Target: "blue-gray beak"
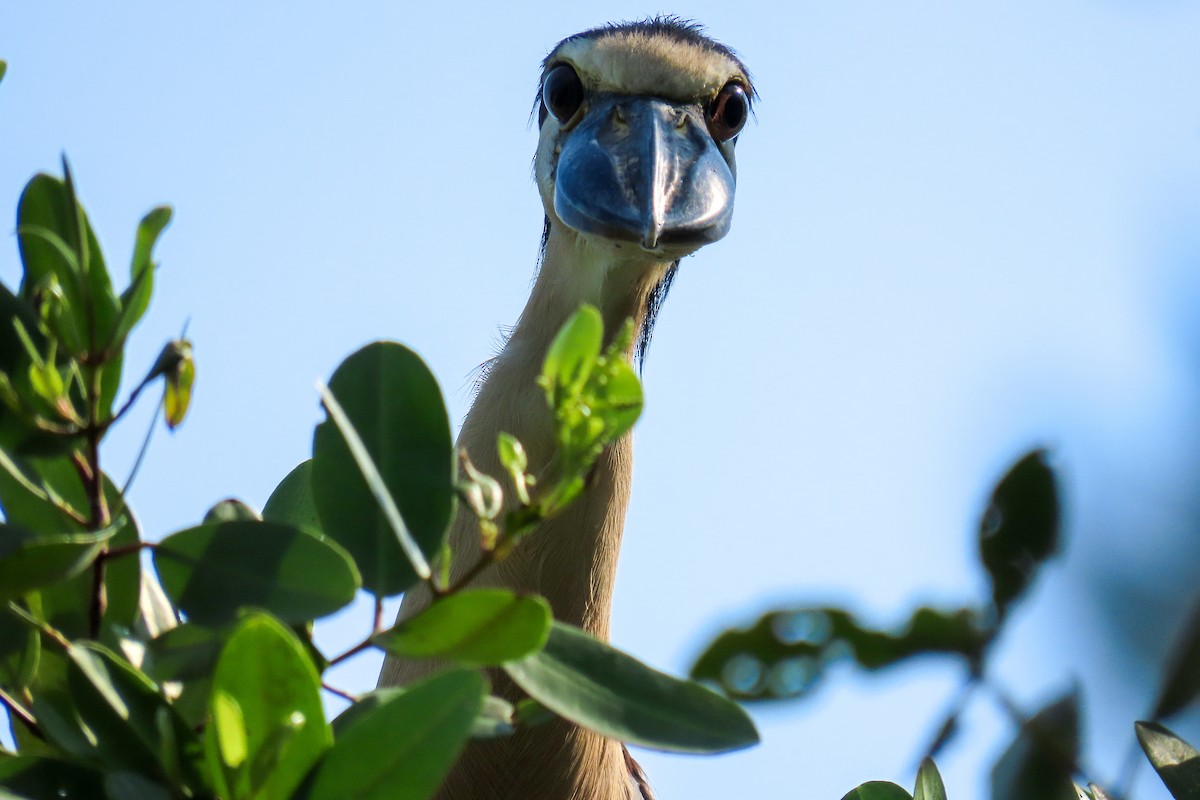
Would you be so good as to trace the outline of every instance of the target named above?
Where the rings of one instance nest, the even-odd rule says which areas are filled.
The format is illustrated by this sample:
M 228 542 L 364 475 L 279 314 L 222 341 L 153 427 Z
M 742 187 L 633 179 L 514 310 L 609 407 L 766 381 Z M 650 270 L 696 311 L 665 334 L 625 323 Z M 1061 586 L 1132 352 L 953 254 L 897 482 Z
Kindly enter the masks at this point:
M 723 238 L 731 225 L 735 180 L 727 162 L 713 140 L 698 107 L 653 98 L 613 95 L 597 98 L 579 124 L 565 137 L 556 172 L 554 210 L 566 225 L 581 232 L 639 244 L 648 251 L 660 248 L 694 248 Z

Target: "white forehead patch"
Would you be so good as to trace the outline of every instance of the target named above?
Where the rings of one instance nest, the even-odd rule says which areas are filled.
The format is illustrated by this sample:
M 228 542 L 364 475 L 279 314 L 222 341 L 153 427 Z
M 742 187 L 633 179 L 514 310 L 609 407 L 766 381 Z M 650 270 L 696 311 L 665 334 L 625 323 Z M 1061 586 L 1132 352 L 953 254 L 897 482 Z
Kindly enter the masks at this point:
M 592 90 L 651 95 L 679 101 L 707 100 L 714 96 L 730 79 L 737 77 L 748 84 L 748 80 L 733 60 L 719 53 L 665 36 L 635 30 L 610 33 L 594 38 L 578 39 L 565 43 L 553 53 L 547 63 L 552 64 L 565 61 L 573 65 L 586 86 Z

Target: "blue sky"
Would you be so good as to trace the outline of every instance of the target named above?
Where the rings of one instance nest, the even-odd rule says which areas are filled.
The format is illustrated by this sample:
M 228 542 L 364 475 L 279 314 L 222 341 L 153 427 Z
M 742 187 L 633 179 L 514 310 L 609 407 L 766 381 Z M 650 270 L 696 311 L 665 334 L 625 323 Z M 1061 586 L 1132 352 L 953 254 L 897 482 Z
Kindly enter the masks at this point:
M 635 484 L 617 590 L 614 642 L 657 666 L 681 672 L 718 625 L 746 621 L 771 602 L 845 603 L 881 624 L 897 623 L 916 602 L 961 603 L 985 591 L 974 562 L 973 527 L 993 481 L 1028 446 L 1050 445 L 1066 485 L 1069 548 L 1020 611 L 999 655 L 998 674 L 1031 707 L 1080 678 L 1087 698 L 1089 762 L 1110 781 L 1152 693 L 1100 638 L 1115 586 L 1131 571 L 1150 577 L 1139 641 L 1159 655 L 1200 569 L 1194 528 L 1200 386 L 1200 102 L 1200 7 L 1184 2 L 843 3 L 635 5 L 310 3 L 85 5 L 46 1 L 0 7 L 0 55 L 10 66 L 0 90 L 0 219 L 13 220 L 21 186 L 67 153 L 111 266 L 127 263 L 136 221 L 152 204 L 171 202 L 177 216 L 162 240 L 155 302 L 126 363 L 146 364 L 187 319 L 199 367 L 193 415 L 174 436 L 158 434 L 132 499 L 151 537 L 195 523 L 211 503 L 233 494 L 259 507 L 286 471 L 308 455 L 319 410 L 312 383 L 372 338 L 399 338 L 424 355 L 440 379 L 454 420 L 468 409 L 472 375 L 522 308 L 533 271 L 542 211 L 528 170 L 537 135 L 528 124 L 540 60 L 561 37 L 605 21 L 669 10 L 701 21 L 745 58 L 762 95 L 756 121 L 740 139 L 737 209 L 731 235 L 684 262 L 646 364 L 647 409 L 638 429 Z M 764 745 L 719 759 L 640 755 L 662 797 L 837 797 L 867 778 L 911 782 L 913 760 L 957 682 L 955 670 L 934 663 L 860 680 L 846 673 L 806 702 L 756 710 Z M 1010 734 L 1003 717 L 982 703 L 943 763 L 952 798 L 984 797 L 986 770 Z M 149 408 L 114 435 L 107 465 L 123 476 L 141 437 Z M 331 650 L 360 637 L 369 617 L 362 609 L 321 631 Z M 12 286 L 19 273 L 11 222 L 0 248 L 0 276 Z M 366 689 L 377 665 L 366 661 L 338 673 L 342 686 Z M 1146 769 L 1142 798 L 1167 797 Z M 1195 713 L 1177 728 L 1200 739 Z

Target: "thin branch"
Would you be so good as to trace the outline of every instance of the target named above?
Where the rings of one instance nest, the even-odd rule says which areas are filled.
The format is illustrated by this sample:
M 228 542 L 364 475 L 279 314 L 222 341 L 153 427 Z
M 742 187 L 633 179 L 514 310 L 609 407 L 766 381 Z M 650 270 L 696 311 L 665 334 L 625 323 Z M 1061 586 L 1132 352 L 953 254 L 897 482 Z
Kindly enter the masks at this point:
M 157 543 L 151 542 L 137 542 L 109 549 L 97 556 L 98 560 L 108 561 L 128 556 L 139 552 L 146 549 L 153 549 L 157 547 Z
M 373 627 L 376 634 L 384 631 L 384 611 L 382 598 L 377 594 L 374 598 L 374 620 Z
M 335 695 L 352 703 L 356 703 L 360 699 L 356 696 L 333 686 L 325 682 L 321 682 L 321 688 Z
M 131 409 L 143 390 L 157 379 L 157 376 L 148 375 L 131 393 L 119 409 L 111 416 L 107 419 L 98 423 L 98 430 L 102 433 L 125 416 L 126 413 Z
M 120 491 L 117 508 L 111 515 L 115 518 L 123 514 L 127 506 L 126 498 L 133 482 L 141 468 L 154 432 L 157 427 L 158 419 L 162 412 L 161 403 L 156 409 L 130 473 Z
M 333 667 L 366 650 L 374 646 L 372 639 L 374 634 L 371 635 L 348 650 L 332 658 L 328 663 L 328 667 Z

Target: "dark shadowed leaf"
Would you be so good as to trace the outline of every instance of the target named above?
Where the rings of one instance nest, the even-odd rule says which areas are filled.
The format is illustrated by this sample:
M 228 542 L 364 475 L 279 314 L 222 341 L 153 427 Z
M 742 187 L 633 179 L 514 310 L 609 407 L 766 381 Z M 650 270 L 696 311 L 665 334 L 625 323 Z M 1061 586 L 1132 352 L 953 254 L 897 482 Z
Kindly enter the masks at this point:
M 359 585 L 358 573 L 348 557 L 338 546 L 301 530 L 276 523 L 239 521 L 200 526 L 168 536 L 154 551 L 154 560 L 164 588 L 173 603 L 195 622 L 206 625 L 217 625 L 234 620 L 239 609 L 249 606 L 265 609 L 288 622 L 303 622 L 332 613 L 351 602 Z
M 967 609 L 948 611 L 925 608 L 916 610 L 903 628 L 893 633 L 863 626 L 850 613 L 838 608 L 799 608 L 767 612 L 748 629 L 731 629 L 719 635 L 698 658 L 690 673 L 694 679 L 716 681 L 732 696 L 744 700 L 768 700 L 802 696 L 816 687 L 829 664 L 850 657 L 863 669 L 874 670 L 891 666 L 913 657 L 928 654 L 958 655 L 970 661 L 977 659 L 988 636 L 974 611 Z
M 926 758 L 921 764 L 917 776 L 913 800 L 947 800 L 945 788 L 939 772 L 932 759 Z
M 106 796 L 109 800 L 132 798 L 139 800 L 174 800 L 174 794 L 161 783 L 149 779 L 137 773 L 126 771 L 109 772 L 104 779 L 104 784 Z
M 340 731 L 335 745 L 318 764 L 297 795 L 301 800 L 340 800 L 351 797 L 361 800 L 426 800 L 437 789 L 462 748 L 483 705 L 487 687 L 484 678 L 477 672 L 456 670 L 440 674 L 397 693 L 389 693 Z
M 40 536 L 25 529 L 0 523 L 0 601 L 7 601 L 32 590 L 50 586 L 74 577 L 89 567 L 103 547 L 113 536 L 115 531 L 111 530 L 95 533 L 44 535 Z
M 17 396 L 28 398 L 32 393 L 30 370 L 32 360 L 17 332 L 17 324 L 22 327 L 38 352 L 44 356 L 47 352 L 46 340 L 39 331 L 36 313 L 30 305 L 10 292 L 6 286 L 0 283 L 0 374 Z M 9 453 L 24 456 L 51 456 L 69 452 L 77 446 L 80 438 L 60 436 L 40 431 L 28 416 L 29 408 L 25 408 L 25 413 L 17 413 L 0 397 L 0 447 Z
M 206 750 L 210 767 L 222 772 L 232 796 L 280 800 L 290 797 L 309 769 L 332 744 L 332 734 L 325 721 L 321 703 L 319 677 L 301 642 L 283 625 L 265 614 L 248 614 L 232 634 L 221 653 L 213 679 L 210 701 L 211 724 L 206 732 Z
M 0 687 L 14 693 L 29 686 L 33 679 L 38 665 L 40 654 L 40 637 L 37 631 L 20 620 L 6 609 L 0 609 Z
M 534 656 L 504 665 L 505 672 L 529 695 L 562 717 L 613 738 L 651 748 L 681 752 L 710 753 L 739 749 L 756 743 L 759 737 L 748 714 L 733 702 L 696 683 L 680 680 L 662 673 L 572 627 L 555 622 L 544 650 Z
M 841 800 L 913 800 L 911 795 L 903 788 L 893 783 L 881 781 L 872 781 L 861 785 L 844 796 Z
M 63 760 L 40 757 L 0 754 L 0 796 L 7 800 L 13 797 L 23 800 L 59 800 L 63 798 L 104 798 L 103 777 L 100 772 Z
M 1169 659 L 1159 697 L 1152 715 L 1155 719 L 1169 716 L 1189 705 L 1200 693 L 1200 599 L 1198 599 L 1177 637 Z
M 1191 745 L 1181 739 L 1164 726 L 1151 722 L 1138 722 L 1135 727 L 1139 743 L 1162 780 L 1176 800 L 1200 800 L 1200 753 Z
M 265 520 L 289 525 L 316 533 L 322 533 L 321 525 L 312 489 L 312 459 L 303 462 L 293 469 L 274 490 L 263 508 L 262 515 Z
M 342 362 L 328 385 L 365 445 L 410 533 L 428 559 L 439 553 L 454 506 L 454 463 L 449 421 L 435 378 L 418 356 L 398 343 L 379 342 L 366 346 Z M 412 565 L 403 552 L 396 535 L 374 497 L 341 433 L 328 419 L 316 428 L 313 449 L 312 487 L 323 531 L 350 551 L 363 574 L 363 586 L 377 595 L 393 595 L 406 589 L 418 579 Z
M 0 467 L 0 504 L 9 522 L 40 534 L 85 533 L 87 528 L 47 502 L 46 495 L 53 495 L 83 515 L 89 507 L 87 496 L 77 471 L 68 458 L 47 459 L 9 459 L 8 464 L 19 473 L 19 478 L 7 469 Z M 42 592 L 42 609 L 45 619 L 69 638 L 89 636 L 89 608 L 93 593 L 92 574 L 87 572 Z M 139 558 L 134 555 L 109 561 L 104 569 L 107 602 L 106 623 L 132 626 L 137 617 L 141 587 L 141 567 Z M 120 519 L 121 524 L 108 544 L 111 549 L 135 545 L 140 539 L 140 532 L 133 514 L 126 508 Z M 109 510 L 121 507 L 119 491 L 105 474 L 104 491 Z
M 159 682 L 196 680 L 210 675 L 219 657 L 221 650 L 231 633 L 229 629 L 207 628 L 190 622 L 181 624 L 159 635 L 147 643 L 145 671 Z
M 395 655 L 406 657 L 443 657 L 469 665 L 494 665 L 531 655 L 544 645 L 550 630 L 551 616 L 549 605 L 541 597 L 520 597 L 506 590 L 481 589 L 461 592 L 437 601 L 422 613 L 375 637 L 375 643 Z
M 997 486 L 981 522 L 979 539 L 981 559 L 992 582 L 994 603 L 1001 615 L 1029 586 L 1042 563 L 1056 553 L 1059 545 L 1059 502 L 1055 476 L 1048 464 L 1046 451 L 1038 449 L 1028 453 L 1014 465 Z
M 1078 800 L 1072 779 L 1079 749 L 1079 716 L 1077 695 L 1073 692 L 1042 709 L 1026 723 L 992 770 L 992 800 Z
M 235 498 L 228 498 L 217 503 L 206 512 L 202 524 L 212 524 L 224 522 L 245 521 L 255 522 L 263 520 L 261 516 L 251 507 L 242 501 Z

